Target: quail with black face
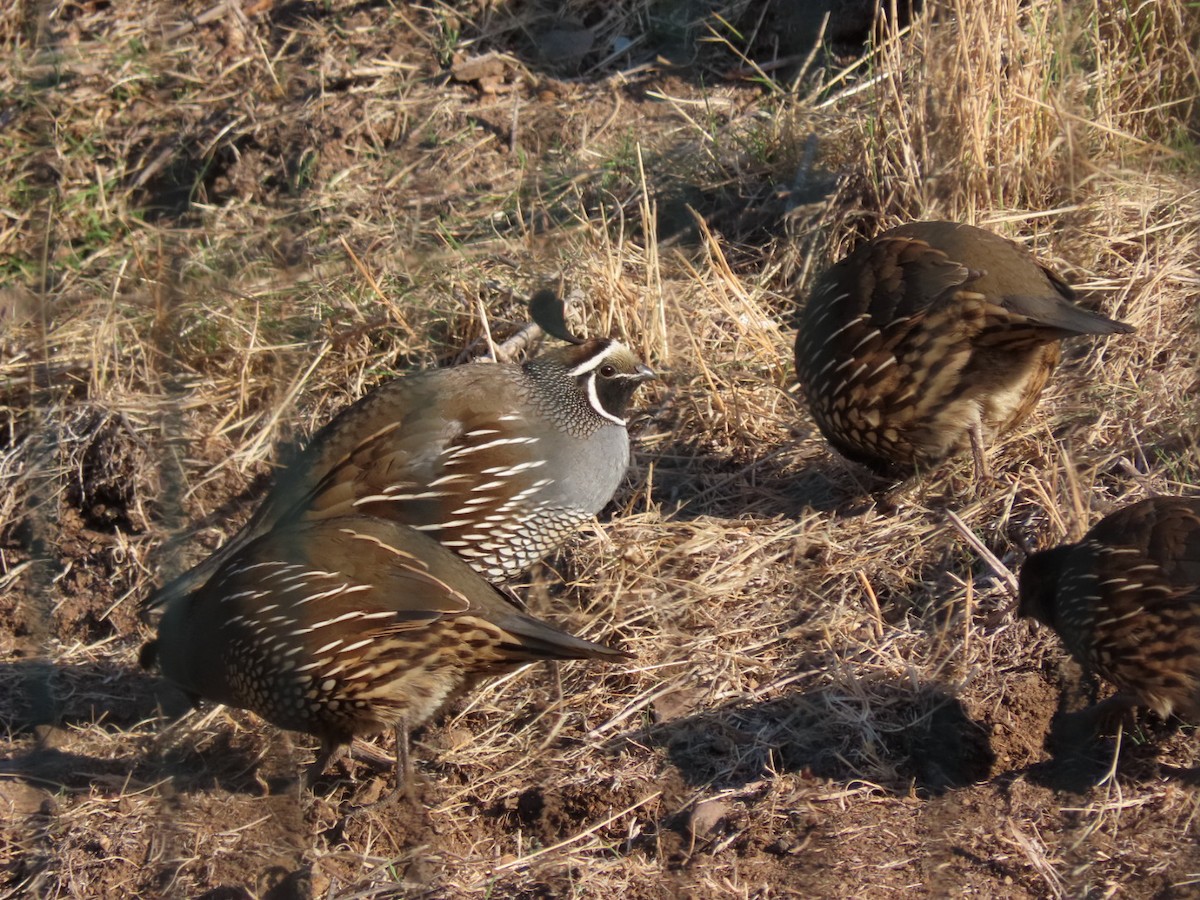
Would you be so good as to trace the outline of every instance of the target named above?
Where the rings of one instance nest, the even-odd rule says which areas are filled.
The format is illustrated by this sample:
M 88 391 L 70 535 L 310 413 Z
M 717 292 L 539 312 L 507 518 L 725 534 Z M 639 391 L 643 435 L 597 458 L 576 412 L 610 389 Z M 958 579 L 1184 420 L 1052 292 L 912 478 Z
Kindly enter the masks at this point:
M 397 789 L 409 785 L 408 734 L 482 679 L 531 661 L 585 659 L 617 660 L 629 655 L 577 637 L 522 612 L 455 555 L 424 534 L 396 522 L 361 515 L 284 523 L 225 558 L 209 581 L 196 592 L 170 599 L 160 620 L 157 637 L 143 648 L 142 665 L 157 664 L 163 675 L 189 695 L 250 710 L 282 728 L 311 733 L 322 739 L 321 751 L 309 770 L 309 784 L 352 738 L 394 728 L 397 741 Z
M 490 580 L 508 580 L 561 545 L 584 522 L 608 504 L 627 469 L 630 453 L 625 413 L 637 388 L 655 375 L 628 348 L 615 340 L 576 338 L 566 330 L 559 301 L 543 292 L 530 304 L 535 318 L 549 333 L 568 342 L 520 364 L 478 362 L 452 368 L 405 375 L 381 385 L 343 411 L 316 434 L 301 455 L 280 473 L 271 491 L 244 528 L 211 557 L 158 590 L 146 603 L 153 608 L 202 585 L 223 561 L 279 523 L 363 514 L 403 523 L 434 537 Z
M 1019 574 L 1019 614 L 1049 626 L 1058 634 L 1067 650 L 1083 666 L 1114 684 L 1119 692 L 1106 703 L 1105 715 L 1126 712 L 1135 706 L 1148 707 L 1164 718 L 1174 714 L 1193 722 L 1200 722 L 1200 499 L 1154 497 L 1118 510 L 1100 521 L 1078 543 L 1063 545 L 1031 555 Z
M 970 445 L 979 477 L 986 474 L 985 443 L 1015 426 L 1031 412 L 1060 357 L 1060 340 L 1074 335 L 1130 333 L 1134 328 L 1077 306 L 1072 288 L 1021 246 L 985 230 L 949 222 L 929 221 L 896 227 L 864 243 L 818 278 L 801 313 L 795 348 L 797 372 L 816 423 L 829 442 L 844 455 L 885 475 L 908 475 Z

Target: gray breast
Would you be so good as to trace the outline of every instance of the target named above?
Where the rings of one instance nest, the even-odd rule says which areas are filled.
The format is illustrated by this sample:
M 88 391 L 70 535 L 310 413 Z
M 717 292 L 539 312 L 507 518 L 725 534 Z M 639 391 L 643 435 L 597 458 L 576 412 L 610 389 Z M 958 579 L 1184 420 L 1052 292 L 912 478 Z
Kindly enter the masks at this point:
M 626 428 L 606 423 L 583 439 L 558 430 L 541 438 L 546 444 L 546 477 L 553 480 L 546 490 L 546 499 L 556 506 L 577 511 L 584 517 L 595 515 L 607 504 L 619 485 L 629 464 L 629 440 Z

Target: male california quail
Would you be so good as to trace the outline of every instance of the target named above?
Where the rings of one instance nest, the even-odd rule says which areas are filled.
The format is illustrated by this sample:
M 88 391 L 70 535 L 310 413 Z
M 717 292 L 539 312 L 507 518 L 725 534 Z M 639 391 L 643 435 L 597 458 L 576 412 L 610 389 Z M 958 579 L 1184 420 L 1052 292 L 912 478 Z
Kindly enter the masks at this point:
M 1031 555 L 1020 571 L 1018 616 L 1033 618 L 1053 628 L 1071 655 L 1085 667 L 1116 685 L 1120 692 L 1106 704 L 1106 714 L 1147 706 L 1164 718 L 1174 713 L 1200 723 L 1200 499 L 1156 497 L 1127 506 L 1099 521 L 1078 544 L 1063 545 Z
M 819 277 L 801 314 L 795 349 L 797 371 L 816 422 L 827 439 L 845 456 L 891 476 L 931 465 L 970 444 L 978 476 L 985 475 L 984 440 L 1015 426 L 1029 414 L 1060 356 L 1060 340 L 1071 335 L 1129 333 L 1134 328 L 1076 306 L 1072 289 L 1024 248 L 985 230 L 949 222 L 929 221 L 896 227 L 861 245 Z
M 192 696 L 251 710 L 279 727 L 311 733 L 322 739 L 321 751 L 308 773 L 309 784 L 352 738 L 394 727 L 397 739 L 397 789 L 408 784 L 408 731 L 423 724 L 481 678 L 535 660 L 619 659 L 629 654 L 578 638 L 520 611 L 460 559 L 428 536 L 407 526 L 367 515 L 283 523 L 224 559 L 217 572 L 196 593 L 172 598 L 160 619 L 157 638 L 142 649 L 142 665 L 157 663 L 163 675 Z
M 207 560 L 165 585 L 146 601 L 151 608 L 194 590 L 234 553 L 281 522 L 367 514 L 401 522 L 431 535 L 490 580 L 508 580 L 562 544 L 582 522 L 601 510 L 614 494 L 629 463 L 625 410 L 638 386 L 655 375 L 628 349 L 616 340 L 576 338 L 566 330 L 561 305 L 547 292 L 540 292 L 530 304 L 534 318 L 547 332 L 569 342 L 520 364 L 481 362 L 402 376 L 378 386 L 319 430 L 302 454 L 279 474 L 272 490 L 243 529 Z

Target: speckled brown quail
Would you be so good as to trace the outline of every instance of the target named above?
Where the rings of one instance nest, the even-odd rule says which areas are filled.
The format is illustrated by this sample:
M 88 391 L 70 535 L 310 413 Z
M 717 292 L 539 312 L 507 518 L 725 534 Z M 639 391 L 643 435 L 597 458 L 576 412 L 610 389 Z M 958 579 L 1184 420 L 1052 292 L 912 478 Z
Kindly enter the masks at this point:
M 604 339 L 581 340 L 567 332 L 560 303 L 543 291 L 531 303 L 532 314 L 547 332 L 568 342 L 520 364 L 481 362 L 402 376 L 383 384 L 340 413 L 314 436 L 303 453 L 279 473 L 273 488 L 244 528 L 207 560 L 164 586 L 148 599 L 147 606 L 155 607 L 202 585 L 225 559 L 281 522 L 366 514 L 398 521 L 430 534 L 491 581 L 509 580 L 562 544 L 581 524 L 608 504 L 628 467 L 629 443 L 625 415 L 634 391 L 654 374 L 622 343 Z
M 629 655 L 574 636 L 522 612 L 455 555 L 424 534 L 400 524 L 366 515 L 284 523 L 227 558 L 200 591 L 171 599 L 160 620 L 156 639 L 143 648 L 142 665 L 157 663 L 163 675 L 192 696 L 251 710 L 281 728 L 311 733 L 322 740 L 321 752 L 309 771 L 309 782 L 321 773 L 329 760 L 355 737 L 393 728 L 397 737 L 397 787 L 408 783 L 407 739 L 409 731 L 430 719 L 479 679 L 535 660 L 618 659 Z
M 818 427 L 842 455 L 888 475 L 910 474 L 970 445 L 978 475 L 985 475 L 984 442 L 1020 423 L 1031 411 L 1060 356 L 1060 340 L 1073 335 L 1127 333 L 1135 329 L 1079 307 L 1066 283 L 1019 245 L 985 230 L 950 222 L 928 221 L 894 228 L 861 245 L 819 277 L 801 313 L 795 351 L 797 372 Z
M 1173 713 L 1193 722 L 1200 722 L 1200 499 L 1156 497 L 1127 506 L 1099 521 L 1079 543 L 1064 545 L 1030 555 L 1019 576 L 1019 616 L 1032 617 L 1054 629 L 1071 655 L 1086 668 L 1114 684 L 1120 692 L 1105 705 L 1118 711 L 1136 706 L 1149 707 L 1165 719 Z

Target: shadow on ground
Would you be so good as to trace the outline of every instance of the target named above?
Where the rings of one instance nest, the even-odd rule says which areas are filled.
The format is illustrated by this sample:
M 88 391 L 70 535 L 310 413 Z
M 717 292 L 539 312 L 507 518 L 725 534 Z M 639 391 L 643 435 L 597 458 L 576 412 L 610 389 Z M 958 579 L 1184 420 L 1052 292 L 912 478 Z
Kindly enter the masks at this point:
M 12 738 L 16 751 L 0 761 L 0 781 L 14 781 L 52 792 L 116 794 L 169 780 L 179 792 L 207 792 L 219 787 L 231 793 L 258 795 L 294 789 L 296 767 L 293 753 L 276 753 L 265 777 L 258 772 L 266 752 L 281 743 L 276 730 L 273 742 L 267 742 L 261 731 L 235 732 L 225 727 L 191 733 L 188 722 L 172 722 L 191 706 L 182 694 L 132 663 L 127 667 L 104 663 L 71 665 L 35 659 L 0 664 L 0 722 Z M 155 722 L 156 736 L 150 741 L 129 732 L 148 721 Z M 281 744 L 286 751 L 292 744 L 286 738 Z
M 651 499 L 671 520 L 685 521 L 701 517 L 736 519 L 748 516 L 797 518 L 807 510 L 853 517 L 865 511 L 888 484 L 830 453 L 797 462 L 794 444 L 767 449 L 756 459 L 746 460 L 714 448 L 687 442 L 671 446 L 668 452 L 638 454 L 637 469 L 643 472 L 653 463 Z
M 733 789 L 782 772 L 797 772 L 846 784 L 868 782 L 898 794 L 916 792 L 932 797 L 988 778 L 995 759 L 986 730 L 967 715 L 960 701 L 936 685 L 897 684 L 893 686 L 872 685 L 870 705 L 841 691 L 820 689 L 758 703 L 736 703 L 657 724 L 622 736 L 621 741 L 663 748 L 688 784 Z M 870 707 L 881 703 L 888 708 L 887 719 L 907 723 L 901 727 L 877 728 Z

